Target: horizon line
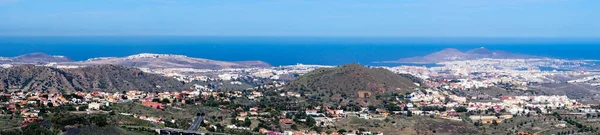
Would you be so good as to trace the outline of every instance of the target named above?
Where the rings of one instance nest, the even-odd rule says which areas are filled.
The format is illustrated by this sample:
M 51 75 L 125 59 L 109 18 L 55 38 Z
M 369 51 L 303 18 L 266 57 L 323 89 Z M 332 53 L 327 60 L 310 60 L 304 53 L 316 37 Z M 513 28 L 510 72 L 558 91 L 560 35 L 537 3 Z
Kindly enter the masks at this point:
M 156 35 L 6 35 L 0 34 L 0 37 L 233 37 L 231 38 L 240 37 L 242 38 L 246 37 L 269 38 L 437 38 L 441 39 L 445 38 L 449 39 L 470 38 L 476 38 L 499 39 L 508 39 L 506 38 L 515 39 L 595 39 L 600 40 L 600 37 L 586 36 L 567 36 L 563 37 L 549 36 L 531 36 L 527 37 L 523 36 L 367 36 L 369 35 L 361 36 L 355 35 L 339 36 L 334 36 L 312 35 L 167 35 L 169 34 L 163 35 L 158 34 Z

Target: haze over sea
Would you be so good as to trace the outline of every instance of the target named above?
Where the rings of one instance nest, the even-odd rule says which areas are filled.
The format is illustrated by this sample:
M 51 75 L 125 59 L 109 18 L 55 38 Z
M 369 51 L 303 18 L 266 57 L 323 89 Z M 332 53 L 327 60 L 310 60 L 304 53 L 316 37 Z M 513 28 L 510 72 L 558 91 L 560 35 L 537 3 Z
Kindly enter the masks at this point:
M 96 57 L 121 57 L 141 53 L 179 54 L 193 57 L 227 61 L 260 60 L 267 62 L 275 66 L 282 65 L 291 65 L 299 63 L 307 64 L 336 65 L 351 63 L 357 63 L 376 66 L 380 65 L 393 66 L 400 64 L 385 64 L 373 63 L 377 61 L 395 60 L 406 57 L 421 56 L 447 48 L 456 48 L 463 51 L 480 47 L 484 47 L 490 50 L 501 50 L 509 52 L 557 58 L 566 59 L 600 59 L 600 39 L 586 38 L 447 38 L 406 38 L 384 37 L 190 37 L 180 36 L 176 37 L 162 36 L 85 37 L 70 36 L 56 37 L 7 36 L 0 38 L 0 57 L 11 57 L 34 52 L 41 52 L 53 55 L 60 55 L 67 56 L 75 60 L 83 60 Z

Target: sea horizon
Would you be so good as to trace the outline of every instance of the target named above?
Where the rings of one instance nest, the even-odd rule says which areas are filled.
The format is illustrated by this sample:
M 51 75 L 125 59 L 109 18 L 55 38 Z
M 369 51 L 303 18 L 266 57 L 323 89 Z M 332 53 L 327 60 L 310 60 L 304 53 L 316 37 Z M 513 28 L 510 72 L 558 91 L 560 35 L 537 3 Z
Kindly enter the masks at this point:
M 301 64 L 336 65 L 340 65 L 348 63 L 358 63 L 373 66 L 395 66 L 408 64 L 386 63 L 375 63 L 379 61 L 387 61 L 410 57 L 421 56 L 448 48 L 455 48 L 462 51 L 483 47 L 490 50 L 499 50 L 508 52 L 554 58 L 575 60 L 582 59 L 591 59 L 596 60 L 600 59 L 600 54 L 596 53 L 600 48 L 600 39 L 594 38 L 518 38 L 448 37 L 439 38 L 431 37 L 276 37 L 254 36 L 0 36 L 0 57 L 12 57 L 25 54 L 39 52 L 54 55 L 66 56 L 76 61 L 80 61 L 98 57 L 121 57 L 143 53 L 171 54 L 184 55 L 191 57 L 202 58 L 225 61 L 238 61 L 257 60 L 264 61 L 274 66 Z

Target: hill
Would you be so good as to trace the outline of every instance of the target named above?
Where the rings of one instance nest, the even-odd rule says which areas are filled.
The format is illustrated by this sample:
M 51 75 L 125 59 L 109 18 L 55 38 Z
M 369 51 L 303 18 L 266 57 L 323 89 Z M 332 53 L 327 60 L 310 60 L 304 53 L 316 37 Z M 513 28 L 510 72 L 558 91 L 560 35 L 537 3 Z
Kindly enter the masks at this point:
M 227 61 L 222 61 L 200 58 L 195 58 L 182 55 L 164 54 L 158 54 L 144 53 L 123 57 L 105 57 L 93 58 L 83 61 L 74 61 L 67 57 L 63 56 L 53 56 L 42 53 L 33 53 L 12 57 L 0 57 L 0 64 L 12 64 L 16 65 L 31 64 L 47 64 L 51 63 L 58 66 L 80 66 L 107 65 L 105 64 L 119 65 L 131 67 L 155 69 L 170 68 L 181 68 L 204 69 L 214 69 L 214 70 L 230 68 L 267 68 L 272 66 L 264 61 L 235 61 L 231 62 Z
M 52 56 L 47 54 L 41 53 L 29 53 L 31 54 L 26 54 L 14 57 L 0 57 L 0 63 L 25 63 L 34 64 L 41 63 L 60 62 L 70 62 L 74 61 L 69 58 L 64 56 Z
M 184 90 L 188 87 L 183 83 L 171 78 L 153 74 L 145 73 L 138 69 L 121 66 L 109 65 L 103 65 L 69 69 L 60 69 L 42 66 L 24 65 L 20 65 L 8 68 L 0 68 L 0 90 L 18 89 L 26 91 L 90 91 L 94 90 L 111 91 L 137 90 L 148 91 L 175 91 Z
M 127 66 L 131 67 L 148 68 L 152 69 L 163 68 L 182 68 L 205 69 L 213 69 L 236 68 L 266 67 L 272 67 L 269 64 L 261 61 L 245 61 L 233 62 L 221 61 L 199 58 L 194 58 L 181 55 L 161 54 L 156 54 L 144 53 L 142 54 L 133 55 L 125 57 L 118 57 L 96 58 L 90 59 L 85 61 L 69 63 L 62 63 L 69 65 L 98 65 L 111 64 Z
M 483 48 L 478 48 L 466 51 L 467 52 L 462 52 L 458 50 L 453 48 L 449 48 L 420 57 L 416 57 L 404 58 L 398 60 L 392 61 L 385 61 L 382 63 L 416 63 L 423 64 L 443 62 L 449 61 L 472 60 L 487 58 L 498 59 L 520 59 L 541 58 L 539 57 L 521 54 L 511 53 L 503 51 L 493 51 Z
M 410 78 L 396 74 L 388 70 L 380 68 L 369 68 L 356 64 L 349 64 L 347 65 L 340 66 L 333 68 L 321 68 L 305 74 L 289 83 L 286 87 L 290 90 L 300 92 L 313 99 L 324 101 L 328 100 L 332 103 L 337 103 L 346 104 L 354 100 L 362 105 L 367 105 L 373 102 L 378 103 L 375 97 L 381 95 L 388 93 L 398 93 L 403 94 L 411 91 L 418 86 Z M 341 98 L 343 102 L 339 102 Z

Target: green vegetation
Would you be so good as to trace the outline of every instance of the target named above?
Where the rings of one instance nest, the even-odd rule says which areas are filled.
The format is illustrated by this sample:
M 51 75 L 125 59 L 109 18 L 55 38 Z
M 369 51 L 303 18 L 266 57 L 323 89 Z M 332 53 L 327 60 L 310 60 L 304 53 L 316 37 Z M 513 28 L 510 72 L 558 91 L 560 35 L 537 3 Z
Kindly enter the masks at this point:
M 19 116 L 10 115 L 8 116 L 0 116 L 0 130 L 4 129 L 8 129 L 12 128 L 20 126 L 19 125 L 20 122 L 21 124 L 22 118 Z
M 25 135 L 54 135 L 58 134 L 58 131 L 52 130 L 47 127 L 44 127 L 42 126 L 38 123 L 32 123 L 27 126 L 20 129 L 21 130 L 16 129 L 6 130 L 0 131 L 0 134 L 7 135 L 16 135 L 20 134 Z
M 341 120 L 335 123 L 335 128 L 325 128 L 324 130 L 336 131 L 355 132 L 346 129 L 351 129 L 376 131 L 380 131 L 386 134 L 402 133 L 407 134 L 431 134 L 435 131 L 436 133 L 445 134 L 479 134 L 477 128 L 470 124 L 458 121 L 453 121 L 449 120 L 432 118 L 426 117 L 415 117 L 395 116 L 393 117 L 388 117 L 390 122 L 386 122 L 386 120 L 378 120 L 372 119 L 370 120 L 362 119 L 355 117 L 348 117 L 348 119 Z

